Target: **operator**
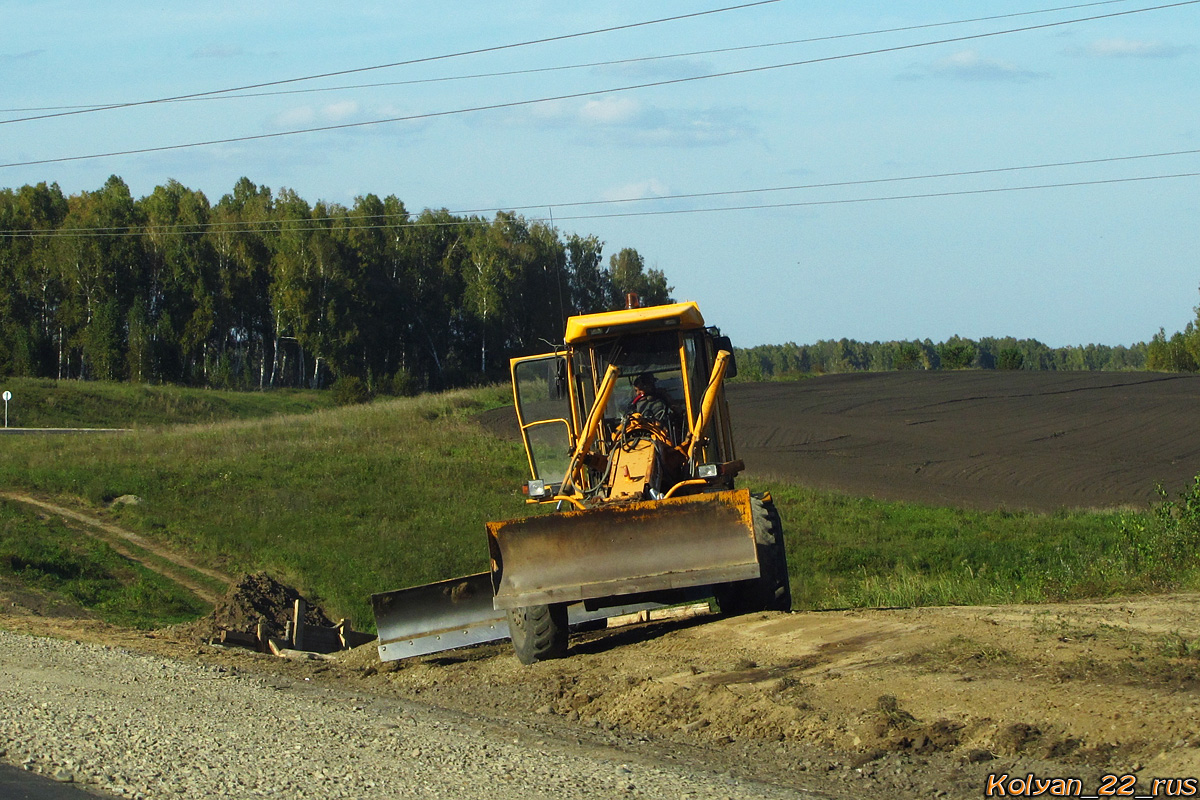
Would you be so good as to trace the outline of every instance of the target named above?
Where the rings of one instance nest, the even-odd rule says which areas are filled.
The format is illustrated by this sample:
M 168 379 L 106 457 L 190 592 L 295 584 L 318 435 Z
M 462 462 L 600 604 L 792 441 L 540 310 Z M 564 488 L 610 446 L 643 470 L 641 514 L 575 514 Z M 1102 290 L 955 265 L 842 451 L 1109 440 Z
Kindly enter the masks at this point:
M 664 424 L 667 423 L 669 411 L 669 399 L 657 386 L 656 380 L 653 374 L 648 372 L 644 372 L 635 377 L 634 384 L 636 392 L 629 404 L 629 412 L 634 413 L 639 413 L 646 419 Z

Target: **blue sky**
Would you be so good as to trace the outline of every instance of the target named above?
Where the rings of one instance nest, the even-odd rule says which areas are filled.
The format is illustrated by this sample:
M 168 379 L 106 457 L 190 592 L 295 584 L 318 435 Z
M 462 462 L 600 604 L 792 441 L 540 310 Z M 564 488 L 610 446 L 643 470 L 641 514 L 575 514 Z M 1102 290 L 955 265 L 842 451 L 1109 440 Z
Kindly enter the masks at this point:
M 0 125 L 0 187 L 55 181 L 68 193 L 95 189 L 115 173 L 140 197 L 173 178 L 217 201 L 241 178 L 348 206 L 357 194 L 397 195 L 413 211 L 429 206 L 460 212 L 516 208 L 528 218 L 553 217 L 560 231 L 599 235 L 609 253 L 630 245 L 667 274 L 677 299 L 692 299 L 741 346 L 846 337 L 860 340 L 1000 336 L 1034 337 L 1050 344 L 1127 344 L 1184 327 L 1200 299 L 1200 177 L 1185 177 L 1039 189 L 1021 187 L 1200 173 L 1200 153 L 955 177 L 752 193 L 747 190 L 867 181 L 1200 150 L 1200 3 L 920 48 L 906 46 L 1146 8 L 1161 3 L 1016 0 L 854 2 L 782 0 L 773 3 L 597 35 L 274 87 L 326 91 L 168 103 Z M 98 3 L 0 0 L 0 122 L 39 114 L 18 109 L 130 102 L 328 73 L 557 36 L 737 5 L 731 0 L 582 4 L 539 2 L 320 2 Z M 13 164 L 403 117 L 581 93 L 573 99 L 253 141 L 23 166 Z M 605 90 L 816 59 L 815 63 L 626 91 Z M 627 63 L 456 80 L 438 79 L 604 62 Z M 1020 16 L 869 35 L 861 33 L 1006 15 Z M 634 198 L 638 203 L 571 205 Z

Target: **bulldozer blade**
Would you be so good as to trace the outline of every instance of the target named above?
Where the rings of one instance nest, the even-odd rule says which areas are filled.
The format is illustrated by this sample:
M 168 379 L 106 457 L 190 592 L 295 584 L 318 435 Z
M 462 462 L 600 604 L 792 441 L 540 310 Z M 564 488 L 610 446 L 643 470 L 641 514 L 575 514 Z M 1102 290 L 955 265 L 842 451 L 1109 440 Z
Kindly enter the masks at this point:
M 507 609 L 535 605 L 586 600 L 759 578 L 749 491 L 733 490 L 573 511 L 509 521 L 487 523 L 495 607 Z
M 379 639 L 379 654 L 382 661 L 429 654 L 441 651 L 505 638 L 509 636 L 505 611 L 494 609 L 490 573 L 484 572 L 410 588 L 376 594 L 371 597 Z
M 378 634 L 380 660 L 387 661 L 430 654 L 461 647 L 509 638 L 506 611 L 494 609 L 490 573 L 485 572 L 410 588 L 376 594 L 371 597 Z M 646 602 L 588 611 L 580 602 L 568 607 L 568 621 L 571 626 L 662 607 L 659 603 Z

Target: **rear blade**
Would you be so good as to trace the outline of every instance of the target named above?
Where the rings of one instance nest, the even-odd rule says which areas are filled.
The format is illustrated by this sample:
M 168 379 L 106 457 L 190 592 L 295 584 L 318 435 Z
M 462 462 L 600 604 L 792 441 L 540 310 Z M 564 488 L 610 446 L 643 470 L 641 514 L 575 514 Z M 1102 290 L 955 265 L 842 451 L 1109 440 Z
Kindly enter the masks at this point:
M 430 654 L 461 647 L 509 638 L 506 610 L 494 610 L 490 573 L 481 573 L 410 588 L 376 594 L 371 597 L 378 633 L 380 660 L 385 661 Z M 568 609 L 570 626 L 662 607 L 659 603 L 637 603 L 588 611 L 582 604 L 573 604 Z
M 494 606 L 508 608 L 591 599 L 759 578 L 749 491 L 738 490 L 611 506 L 487 524 L 493 567 Z
M 371 596 L 379 639 L 379 654 L 382 661 L 428 654 L 509 637 L 505 611 L 494 609 L 490 574 L 486 572 Z

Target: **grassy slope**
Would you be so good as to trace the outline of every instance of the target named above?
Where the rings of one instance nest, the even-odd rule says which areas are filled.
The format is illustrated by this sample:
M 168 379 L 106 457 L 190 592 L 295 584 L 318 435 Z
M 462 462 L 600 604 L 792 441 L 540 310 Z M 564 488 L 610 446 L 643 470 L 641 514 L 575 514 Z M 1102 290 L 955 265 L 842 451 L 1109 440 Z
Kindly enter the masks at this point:
M 231 573 L 266 568 L 361 627 L 369 623 L 368 598 L 371 593 L 486 568 L 487 556 L 482 522 L 523 513 L 517 489 L 524 476 L 517 446 L 481 434 L 469 418 L 472 412 L 501 401 L 501 390 L 484 390 L 379 402 L 297 416 L 141 431 L 115 437 L 10 437 L 5 443 L 8 457 L 0 465 L 0 487 L 27 489 L 59 497 L 76 497 L 95 507 L 121 494 L 137 494 L 146 502 L 109 511 L 123 524 L 196 555 L 200 559 Z
M 476 411 L 508 402 L 507 389 L 495 388 L 387 401 L 296 416 L 146 430 L 115 437 L 7 437 L 0 469 L 0 488 L 26 489 L 96 507 L 127 492 L 144 497 L 143 504 L 107 512 L 126 525 L 177 547 L 230 573 L 266 568 L 361 628 L 370 624 L 368 598 L 371 593 L 486 569 L 487 560 L 483 521 L 526 514 L 517 488 L 526 475 L 521 448 L 485 434 L 470 419 Z M 786 486 L 761 486 L 749 481 L 751 488 L 772 490 L 783 517 L 797 607 L 813 608 L 941 603 L 1022 602 L 1197 586 L 1195 560 L 1163 546 L 1149 515 L 982 513 L 858 499 Z
M 305 413 L 332 406 L 330 392 L 286 389 L 267 392 L 237 392 L 136 384 L 50 380 L 46 379 L 4 378 L 0 380 L 0 391 L 9 390 L 13 396 L 9 404 L 9 427 L 113 427 L 122 428 L 169 425 L 264 417 L 273 415 Z
M 39 594 L 64 597 L 90 610 L 106 622 L 133 627 L 146 628 L 194 619 L 207 609 L 190 593 L 168 579 L 125 558 L 106 545 L 69 529 L 58 520 L 34 513 L 19 504 L 0 501 L 0 579 L 14 579 L 31 591 Z
M 1016 512 L 981 512 L 857 498 L 791 486 L 770 486 L 784 521 L 794 601 L 799 608 L 827 608 L 1040 602 L 1121 594 L 1200 588 L 1200 561 L 1196 560 L 1196 526 L 1176 521 L 1177 514 L 1066 512 L 1053 515 Z

